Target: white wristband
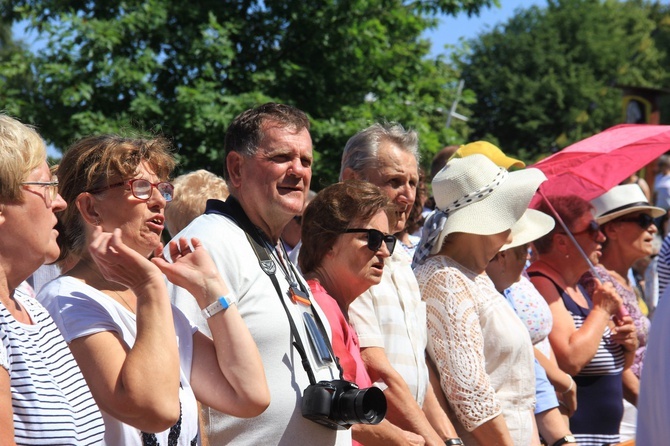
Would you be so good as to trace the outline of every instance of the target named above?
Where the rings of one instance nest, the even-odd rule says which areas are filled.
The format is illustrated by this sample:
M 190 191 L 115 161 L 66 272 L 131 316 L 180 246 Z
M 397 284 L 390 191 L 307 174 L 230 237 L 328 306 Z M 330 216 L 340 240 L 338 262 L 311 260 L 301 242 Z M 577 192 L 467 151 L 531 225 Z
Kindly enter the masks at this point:
M 212 316 L 218 313 L 227 309 L 231 305 L 236 304 L 236 301 L 232 295 L 228 295 L 219 297 L 216 301 L 208 306 L 201 311 L 205 319 L 207 319 Z

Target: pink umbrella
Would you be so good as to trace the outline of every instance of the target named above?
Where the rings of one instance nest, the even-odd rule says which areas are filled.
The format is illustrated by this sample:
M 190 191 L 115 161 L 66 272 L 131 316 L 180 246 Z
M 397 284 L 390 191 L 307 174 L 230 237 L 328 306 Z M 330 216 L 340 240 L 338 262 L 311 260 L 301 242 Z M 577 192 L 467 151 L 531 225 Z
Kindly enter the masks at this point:
M 535 208 L 544 197 L 554 195 L 577 195 L 588 201 L 603 194 L 670 149 L 670 125 L 620 124 L 565 148 L 559 152 L 546 158 L 531 166 L 542 170 L 548 178 L 540 187 L 530 206 Z M 600 277 L 566 225 L 547 201 L 557 220 L 587 262 L 594 275 Z M 619 317 L 626 315 L 625 308 L 621 306 Z
M 607 129 L 602 132 L 571 145 L 531 166 L 544 172 L 548 180 L 541 185 L 540 189 L 546 196 L 575 194 L 587 200 L 598 197 L 670 149 L 670 125 L 622 124 Z M 532 208 L 541 197 L 536 196 L 531 205 Z

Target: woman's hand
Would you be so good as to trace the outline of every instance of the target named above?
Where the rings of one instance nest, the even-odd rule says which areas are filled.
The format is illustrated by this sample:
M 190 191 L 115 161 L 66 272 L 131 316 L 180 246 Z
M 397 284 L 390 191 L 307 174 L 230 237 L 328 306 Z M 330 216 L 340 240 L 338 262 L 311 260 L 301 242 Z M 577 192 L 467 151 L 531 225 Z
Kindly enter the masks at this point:
M 218 272 L 216 265 L 198 238 L 193 238 L 189 241 L 183 237 L 178 240 L 172 240 L 168 245 L 169 252 L 172 262 L 167 261 L 163 256 L 161 248 L 155 251 L 155 256 L 151 260 L 172 283 L 187 290 L 200 302 L 204 305 L 208 304 L 211 295 L 228 295 L 228 287 Z
M 622 318 L 617 320 L 617 325 L 611 329 L 611 339 L 616 343 L 622 346 L 627 352 L 633 352 L 637 350 L 639 343 L 633 319 L 629 316 L 625 316 Z
M 622 299 L 616 291 L 612 283 L 607 282 L 603 284 L 597 279 L 593 279 L 595 284 L 594 289 L 591 296 L 593 301 L 594 309 L 599 309 L 604 311 L 611 316 L 616 314 L 623 303 Z
M 123 243 L 121 233 L 121 229 L 117 228 L 111 233 L 105 232 L 98 225 L 93 234 L 93 240 L 89 246 L 89 251 L 99 270 L 106 280 L 116 282 L 134 290 L 157 278 L 162 281 L 162 274 L 159 269 L 139 253 Z

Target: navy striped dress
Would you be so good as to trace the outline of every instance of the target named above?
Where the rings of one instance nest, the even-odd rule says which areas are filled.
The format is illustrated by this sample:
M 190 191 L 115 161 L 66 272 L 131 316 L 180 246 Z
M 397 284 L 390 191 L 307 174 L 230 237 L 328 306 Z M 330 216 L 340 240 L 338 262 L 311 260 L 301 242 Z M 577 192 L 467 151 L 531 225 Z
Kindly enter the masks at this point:
M 15 442 L 19 445 L 66 445 L 77 446 L 102 444 L 104 429 L 102 417 L 78 366 L 67 345 L 47 311 L 33 298 L 16 289 L 14 296 L 30 315 L 35 324 L 29 325 L 18 322 L 4 306 L 0 305 L 0 373 L 9 373 L 15 434 Z
M 578 409 L 570 419 L 570 429 L 575 436 L 580 446 L 599 446 L 619 443 L 619 428 L 623 413 L 623 394 L 622 375 L 625 359 L 623 347 L 611 341 L 610 327 L 606 327 L 595 356 L 577 375 L 573 377 L 577 387 L 577 399 Z M 581 328 L 593 306 L 591 299 L 583 288 L 579 284 L 578 288 L 588 303 L 588 308 L 584 308 L 573 301 L 571 297 L 550 278 L 540 272 L 534 272 L 529 275 L 544 277 L 552 281 L 573 319 L 576 329 Z

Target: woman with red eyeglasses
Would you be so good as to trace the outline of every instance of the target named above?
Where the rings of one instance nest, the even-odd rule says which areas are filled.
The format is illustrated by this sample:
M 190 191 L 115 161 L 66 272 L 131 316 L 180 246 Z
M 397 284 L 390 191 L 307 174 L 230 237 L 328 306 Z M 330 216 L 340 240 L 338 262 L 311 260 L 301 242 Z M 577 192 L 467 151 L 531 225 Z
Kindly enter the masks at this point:
M 582 198 L 573 195 L 548 198 L 554 209 L 571 231 L 580 247 L 575 245 L 558 222 L 550 233 L 534 242 L 539 258 L 527 269 L 532 282 L 548 303 L 553 316 L 553 326 L 549 336 L 559 367 L 573 378 L 577 388 L 577 410 L 570 419 L 570 428 L 579 446 L 598 446 L 617 443 L 619 439 L 619 426 L 623 412 L 622 372 L 632 364 L 637 344 L 635 327 L 630 316 L 620 316 L 615 322 L 613 318 L 618 312 L 623 302 L 611 283 L 594 282 L 591 295 L 579 284 L 579 280 L 589 269 L 589 264 L 580 252 L 579 247 L 593 264 L 597 264 L 602 254 L 602 246 L 606 239 L 593 215 L 593 206 Z M 547 203 L 543 201 L 537 209 L 554 217 Z
M 58 215 L 63 230 L 58 239 L 62 260 L 73 259 L 74 265 L 67 273 L 44 286 L 37 297 L 49 311 L 70 348 L 101 410 L 105 426 L 104 444 L 129 446 L 162 445 L 188 446 L 200 443 L 197 402 L 237 417 L 253 417 L 263 412 L 269 403 L 270 397 L 260 356 L 253 339 L 237 310 L 235 299 L 199 240 L 182 238 L 169 244 L 170 261 L 163 259 L 161 237 L 165 221 L 164 210 L 174 191 L 169 179 L 175 164 L 168 142 L 162 138 L 146 139 L 101 135 L 79 139 L 65 154 L 57 170 L 61 194 L 70 207 Z M 170 303 L 164 275 L 172 282 L 189 290 L 202 310 L 215 340 L 204 334 Z
M 649 330 L 650 322 L 640 309 L 634 287 L 630 281 L 628 273 L 634 262 L 651 254 L 653 250 L 652 241 L 658 231 L 653 220 L 665 214 L 663 209 L 649 204 L 644 193 L 638 185 L 630 184 L 615 187 L 603 195 L 591 201 L 595 209 L 596 219 L 607 238 L 603 244 L 600 262 L 596 269 L 600 277 L 605 281 L 612 283 L 620 296 L 636 327 L 639 346 L 636 352 L 634 362 L 630 369 L 624 371 L 623 377 L 624 391 L 624 416 L 620 429 L 621 441 L 628 440 L 635 437 L 637 411 L 635 409 L 639 392 L 639 383 Z M 593 293 L 593 273 L 587 272 L 580 281 L 589 293 Z

